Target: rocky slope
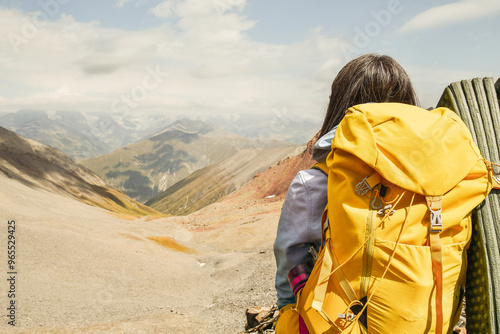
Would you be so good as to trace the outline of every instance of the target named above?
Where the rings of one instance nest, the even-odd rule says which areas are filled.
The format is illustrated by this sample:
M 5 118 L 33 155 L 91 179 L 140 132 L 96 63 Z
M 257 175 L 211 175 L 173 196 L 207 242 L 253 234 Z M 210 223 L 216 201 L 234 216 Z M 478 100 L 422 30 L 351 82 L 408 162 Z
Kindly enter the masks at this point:
M 237 190 L 252 180 L 255 175 L 265 171 L 270 166 L 274 165 L 277 161 L 286 157 L 295 156 L 304 150 L 304 146 L 293 147 L 265 148 L 258 148 L 242 149 L 232 156 L 218 163 L 213 164 L 197 171 L 170 187 L 166 191 L 145 203 L 147 205 L 159 211 L 173 215 L 185 215 L 196 211 L 209 204 L 216 202 Z
M 132 200 L 122 193 L 110 187 L 98 176 L 88 169 L 80 165 L 68 156 L 58 150 L 29 139 L 25 139 L 10 131 L 0 127 L 0 174 L 17 181 L 29 187 L 41 189 L 65 195 L 85 203 L 101 207 L 114 212 L 136 215 L 160 214 L 154 210 Z
M 298 155 L 287 157 L 265 171 L 256 175 L 250 183 L 228 198 L 228 200 L 237 200 L 241 198 L 256 199 L 274 198 L 274 200 L 284 200 L 288 187 L 298 171 L 310 168 L 317 162 L 312 157 L 312 149 L 318 137 L 316 136 L 308 142 L 304 150 Z

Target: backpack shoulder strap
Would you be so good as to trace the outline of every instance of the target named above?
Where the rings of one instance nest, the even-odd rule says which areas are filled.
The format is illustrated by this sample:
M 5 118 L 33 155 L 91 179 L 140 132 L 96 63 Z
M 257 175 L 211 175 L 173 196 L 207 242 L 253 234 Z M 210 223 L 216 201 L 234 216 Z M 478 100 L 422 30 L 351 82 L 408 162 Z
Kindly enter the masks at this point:
M 310 168 L 315 169 L 321 170 L 324 174 L 326 174 L 328 177 L 328 168 L 326 162 L 327 161 L 323 161 L 315 164 Z
M 426 196 L 426 200 L 431 216 L 430 215 L 431 221 L 429 235 L 430 246 L 431 250 L 431 257 L 436 289 L 436 299 L 435 303 L 436 309 L 436 334 L 441 334 L 443 331 L 443 314 L 442 303 L 443 279 L 442 256 L 441 242 L 439 233 L 442 231 L 443 227 L 441 211 L 442 213 L 442 205 L 443 195 L 439 196 Z

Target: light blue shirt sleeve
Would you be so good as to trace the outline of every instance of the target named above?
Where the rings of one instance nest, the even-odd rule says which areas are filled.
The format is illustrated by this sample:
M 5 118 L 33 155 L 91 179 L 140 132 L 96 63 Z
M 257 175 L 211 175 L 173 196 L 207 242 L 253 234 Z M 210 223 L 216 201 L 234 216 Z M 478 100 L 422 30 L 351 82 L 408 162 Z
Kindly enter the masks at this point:
M 274 251 L 277 267 L 276 280 L 275 284 L 276 288 L 279 308 L 291 303 L 295 303 L 295 297 L 287 279 L 288 272 L 297 265 L 308 262 L 311 258 L 308 252 L 311 245 L 319 246 L 321 242 L 321 218 L 327 203 L 327 177 L 322 171 L 315 169 L 310 169 L 298 172 L 289 187 L 283 206 L 278 225 L 277 234 L 274 245 Z

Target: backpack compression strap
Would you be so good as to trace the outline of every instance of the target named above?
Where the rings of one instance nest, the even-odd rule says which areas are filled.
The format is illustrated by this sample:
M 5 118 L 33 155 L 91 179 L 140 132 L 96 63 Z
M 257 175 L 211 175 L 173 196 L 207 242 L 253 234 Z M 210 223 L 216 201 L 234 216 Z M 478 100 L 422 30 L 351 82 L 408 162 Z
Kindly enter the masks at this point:
M 443 196 L 426 196 L 427 204 L 431 214 L 430 232 L 429 236 L 431 252 L 431 257 L 436 287 L 436 299 L 435 303 L 436 309 L 436 334 L 442 334 L 443 328 L 442 296 L 443 273 L 442 266 L 442 254 L 441 243 L 439 234 L 443 228 L 441 212 L 442 210 L 442 202 Z

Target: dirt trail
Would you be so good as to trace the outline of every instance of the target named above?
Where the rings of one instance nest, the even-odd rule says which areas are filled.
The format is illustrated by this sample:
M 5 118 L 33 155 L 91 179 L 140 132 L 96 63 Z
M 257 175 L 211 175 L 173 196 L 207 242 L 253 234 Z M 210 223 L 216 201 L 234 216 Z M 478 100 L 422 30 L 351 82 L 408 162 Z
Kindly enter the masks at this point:
M 271 248 L 282 202 L 269 200 L 245 200 L 217 203 L 187 217 L 121 219 L 102 210 L 54 193 L 28 187 L 16 181 L 0 176 L 1 221 L 6 225 L 0 229 L 0 241 L 7 243 L 7 220 L 16 219 L 16 306 L 16 329 L 9 326 L 4 315 L 0 324 L 0 333 L 238 333 L 244 328 L 246 307 L 271 305 L 275 300 L 274 281 L 275 265 Z M 149 237 L 168 237 L 171 242 L 162 245 Z M 0 305 L 7 306 L 9 301 L 5 292 L 0 297 Z M 6 260 L 1 267 L 6 274 Z M 0 291 L 5 291 L 6 281 Z

